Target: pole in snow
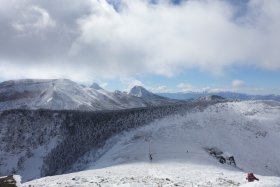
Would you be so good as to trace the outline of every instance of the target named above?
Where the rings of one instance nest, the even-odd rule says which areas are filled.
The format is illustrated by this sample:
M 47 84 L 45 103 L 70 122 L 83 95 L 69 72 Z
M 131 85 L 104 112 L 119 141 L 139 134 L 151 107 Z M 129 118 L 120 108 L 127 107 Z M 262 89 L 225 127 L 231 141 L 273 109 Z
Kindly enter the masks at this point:
M 151 147 L 151 141 L 149 139 L 149 156 L 151 162 L 152 160 Z

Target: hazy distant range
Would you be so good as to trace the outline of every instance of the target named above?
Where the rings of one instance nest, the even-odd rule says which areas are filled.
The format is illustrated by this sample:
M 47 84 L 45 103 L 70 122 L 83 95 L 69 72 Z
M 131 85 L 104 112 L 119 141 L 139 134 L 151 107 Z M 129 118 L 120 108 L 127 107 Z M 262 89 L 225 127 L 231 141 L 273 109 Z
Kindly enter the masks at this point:
M 178 92 L 174 93 L 156 93 L 161 96 L 166 97 L 173 99 L 187 100 L 196 99 L 200 97 L 206 96 L 209 95 L 218 95 L 223 97 L 227 99 L 247 100 L 271 100 L 280 101 L 280 95 L 272 95 L 274 94 L 266 95 L 252 95 L 243 93 L 229 92 Z

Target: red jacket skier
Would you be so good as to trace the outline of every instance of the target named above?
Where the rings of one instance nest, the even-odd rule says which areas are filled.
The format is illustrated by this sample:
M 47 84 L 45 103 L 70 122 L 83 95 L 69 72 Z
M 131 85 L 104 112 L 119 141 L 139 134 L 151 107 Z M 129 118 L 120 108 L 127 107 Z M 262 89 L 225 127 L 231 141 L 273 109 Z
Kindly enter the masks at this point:
M 259 181 L 259 179 L 255 177 L 253 173 L 251 172 L 250 171 L 247 175 L 247 178 L 245 178 L 249 181 L 247 182 L 253 182 L 255 180 Z

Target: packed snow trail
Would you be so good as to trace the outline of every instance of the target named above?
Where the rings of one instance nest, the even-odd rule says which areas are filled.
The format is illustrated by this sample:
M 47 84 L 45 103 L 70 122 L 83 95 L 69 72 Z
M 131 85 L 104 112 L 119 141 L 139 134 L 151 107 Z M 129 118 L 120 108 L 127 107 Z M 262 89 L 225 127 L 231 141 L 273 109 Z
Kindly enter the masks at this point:
M 187 113 L 184 115 L 173 115 L 154 122 L 148 125 L 114 137 L 114 141 L 108 141 L 110 145 L 105 154 L 96 161 L 91 162 L 90 153 L 80 159 L 80 163 L 86 162 L 85 167 L 88 171 L 84 171 L 51 177 L 47 177 L 32 181 L 23 184 L 23 186 L 33 185 L 36 186 L 177 186 L 232 187 L 237 186 L 280 187 L 280 157 L 279 159 L 280 151 L 279 147 L 280 137 L 280 104 L 276 102 L 249 101 L 247 102 L 236 102 L 220 103 L 209 107 L 203 111 Z M 235 158 L 238 168 L 228 164 L 222 164 L 215 158 L 208 153 L 205 148 L 217 147 L 224 152 L 232 154 Z M 249 183 L 246 180 L 247 172 L 252 171 L 260 181 Z M 150 161 L 149 154 L 149 141 L 152 155 L 152 161 Z

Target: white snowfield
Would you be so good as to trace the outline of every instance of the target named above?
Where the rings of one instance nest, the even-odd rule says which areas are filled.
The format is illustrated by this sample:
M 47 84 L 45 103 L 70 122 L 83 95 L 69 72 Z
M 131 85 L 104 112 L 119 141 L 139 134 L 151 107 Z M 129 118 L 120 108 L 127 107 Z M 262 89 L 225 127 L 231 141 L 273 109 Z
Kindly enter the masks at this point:
M 272 101 L 245 101 L 243 102 L 230 102 L 213 105 L 202 111 L 167 117 L 156 121 L 141 128 L 126 132 L 112 138 L 103 149 L 104 153 L 97 161 L 93 161 L 93 151 L 80 159 L 80 165 L 84 164 L 85 170 L 80 172 L 42 178 L 24 183 L 23 187 L 35 186 L 37 187 L 46 186 L 121 186 L 125 187 L 132 186 L 151 186 L 155 187 L 162 186 L 217 187 L 233 187 L 237 186 L 250 187 L 280 187 L 280 103 Z M 211 148 L 215 147 L 234 156 L 237 167 L 227 164 L 222 164 L 215 158 L 209 155 L 205 148 Z M 251 183 L 246 181 L 247 172 L 252 171 L 259 180 Z M 149 159 L 151 154 L 152 160 Z

